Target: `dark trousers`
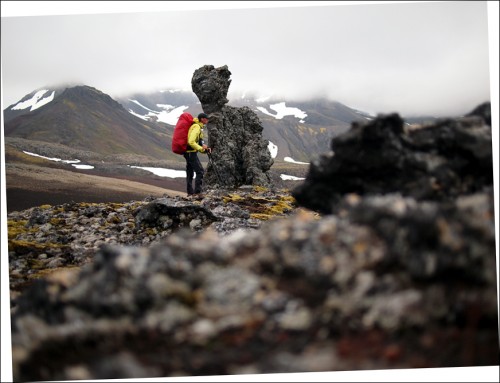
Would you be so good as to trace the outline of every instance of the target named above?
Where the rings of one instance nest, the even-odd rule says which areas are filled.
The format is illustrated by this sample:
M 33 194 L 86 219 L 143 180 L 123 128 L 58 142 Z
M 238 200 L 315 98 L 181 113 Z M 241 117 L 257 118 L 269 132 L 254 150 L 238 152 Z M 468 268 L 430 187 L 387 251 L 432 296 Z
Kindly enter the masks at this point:
M 186 169 L 187 193 L 188 195 L 201 193 L 202 189 L 202 185 L 204 174 L 204 170 L 196 152 L 185 152 L 184 157 L 186 160 Z M 193 190 L 193 177 L 196 172 L 195 184 Z

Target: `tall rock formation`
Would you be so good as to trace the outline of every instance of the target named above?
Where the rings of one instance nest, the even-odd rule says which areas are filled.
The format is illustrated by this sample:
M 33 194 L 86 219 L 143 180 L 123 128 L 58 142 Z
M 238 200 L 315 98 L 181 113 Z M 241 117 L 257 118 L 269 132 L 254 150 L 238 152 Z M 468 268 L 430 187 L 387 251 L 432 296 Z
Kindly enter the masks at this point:
M 235 188 L 245 185 L 252 185 L 270 187 L 272 183 L 268 172 L 274 162 L 268 148 L 268 142 L 262 138 L 263 127 L 257 115 L 248 107 L 239 108 L 228 106 L 227 93 L 231 82 L 230 77 L 231 73 L 226 66 L 216 68 L 211 65 L 205 65 L 194 72 L 192 79 L 192 89 L 200 101 L 203 111 L 209 115 L 208 132 L 208 144 L 212 149 L 211 160 L 208 165 L 204 183 L 205 189 L 222 188 Z

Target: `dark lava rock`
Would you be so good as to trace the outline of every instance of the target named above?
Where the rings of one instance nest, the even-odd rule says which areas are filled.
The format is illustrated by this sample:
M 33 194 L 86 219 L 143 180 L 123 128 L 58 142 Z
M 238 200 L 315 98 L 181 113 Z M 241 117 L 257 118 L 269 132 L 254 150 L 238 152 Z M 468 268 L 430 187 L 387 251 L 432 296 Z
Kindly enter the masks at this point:
M 226 66 L 215 68 L 209 64 L 195 70 L 192 80 L 192 89 L 199 99 L 204 112 L 209 114 L 208 133 L 208 145 L 213 149 L 204 180 L 204 189 L 223 188 L 235 188 L 245 185 L 271 187 L 272 183 L 269 171 L 273 163 L 268 147 L 268 142 L 262 138 L 263 127 L 256 113 L 247 107 L 238 108 L 225 105 L 228 101 L 226 97 L 231 80 L 229 78 L 231 74 Z
M 299 205 L 325 213 L 331 213 L 343 195 L 351 193 L 370 195 L 397 193 L 420 200 L 452 201 L 461 195 L 473 193 L 493 185 L 492 142 L 492 133 L 486 117 L 489 104 L 480 107 L 469 116 L 457 119 L 444 119 L 432 125 L 411 129 L 407 128 L 400 116 L 396 114 L 379 116 L 375 120 L 365 123 L 353 123 L 350 130 L 331 140 L 331 152 L 325 154 L 311 164 L 305 181 L 292 192 Z

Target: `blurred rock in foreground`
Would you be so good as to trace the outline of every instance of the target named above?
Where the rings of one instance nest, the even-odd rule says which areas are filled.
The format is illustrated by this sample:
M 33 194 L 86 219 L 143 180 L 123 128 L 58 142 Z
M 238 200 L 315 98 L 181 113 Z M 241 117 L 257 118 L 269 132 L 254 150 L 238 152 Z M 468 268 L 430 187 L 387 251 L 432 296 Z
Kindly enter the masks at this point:
M 100 222 L 116 239 L 83 252 L 86 260 L 79 270 L 64 269 L 37 280 L 17 295 L 12 315 L 14 380 L 41 380 L 116 379 L 180 376 L 385 369 L 486 366 L 499 365 L 498 310 L 491 147 L 484 119 L 477 115 L 405 133 L 398 115 L 376 119 L 367 127 L 354 126 L 346 135 L 334 140 L 335 153 L 312 165 L 307 181 L 295 193 L 300 204 L 326 214 L 319 215 L 290 203 L 290 198 L 271 191 L 236 189 L 229 193 L 211 192 L 201 201 L 158 199 L 138 204 L 132 215 L 113 215 L 115 208 L 91 207 L 77 217 L 100 218 L 87 224 L 89 230 Z M 21 234 L 36 236 L 36 229 L 49 223 L 48 215 L 31 213 L 30 232 Z M 10 249 L 11 264 L 27 255 Z M 437 146 L 436 136 L 448 137 Z M 134 245 L 134 233 L 141 242 Z M 350 158 L 349 151 L 359 154 Z M 17 237 L 9 236 L 12 244 Z

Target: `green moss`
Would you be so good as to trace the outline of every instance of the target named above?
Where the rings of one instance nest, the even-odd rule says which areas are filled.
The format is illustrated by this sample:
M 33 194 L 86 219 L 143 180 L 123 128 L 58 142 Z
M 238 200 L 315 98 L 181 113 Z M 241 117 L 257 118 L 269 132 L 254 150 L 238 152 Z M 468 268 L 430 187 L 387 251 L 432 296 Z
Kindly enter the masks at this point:
M 79 266 L 65 266 L 67 267 L 47 268 L 43 269 L 38 267 L 39 271 L 35 273 L 33 273 L 28 275 L 28 279 L 33 280 L 42 279 L 40 278 L 45 278 L 48 276 L 57 272 L 69 270 L 77 270 L 82 268 Z
M 256 213 L 252 213 L 254 214 L 250 214 L 250 216 L 251 218 L 263 221 L 266 221 L 270 219 L 271 217 L 272 216 L 268 214 Z
M 126 205 L 123 203 L 108 203 L 107 205 L 111 208 L 116 210 L 117 209 L 124 207 Z
M 7 222 L 8 230 L 8 240 L 14 239 L 15 238 L 19 235 L 21 234 L 34 232 L 34 230 L 26 227 L 26 226 L 28 222 L 27 220 L 22 220 L 16 221 L 12 220 L 8 220 Z
M 158 232 L 156 228 L 147 228 L 145 231 L 145 233 L 149 236 L 155 235 L 159 233 Z
M 77 204 L 81 208 L 90 207 L 94 207 L 99 205 L 98 203 L 82 202 Z
M 256 185 L 256 186 L 253 187 L 253 191 L 256 193 L 260 193 L 269 191 L 269 189 L 265 187 Z
M 259 196 L 260 193 L 264 193 L 269 190 L 260 186 L 255 186 L 253 190 L 256 195 L 243 196 L 236 194 L 230 194 L 222 198 L 225 203 L 231 202 L 236 204 L 249 211 L 251 218 L 262 220 L 269 220 L 270 218 L 284 214 L 292 210 L 296 207 L 296 201 L 292 196 L 288 195 L 280 196 L 276 198 L 272 198 Z
M 52 225 L 56 226 L 65 224 L 66 220 L 63 218 L 53 218 L 49 221 Z
M 268 220 L 276 216 L 282 215 L 294 209 L 295 199 L 292 197 L 281 197 L 275 201 L 271 200 L 267 200 L 268 204 L 260 206 L 260 211 L 250 214 L 251 218 L 262 220 Z
M 106 223 L 113 224 L 118 224 L 122 222 L 120 218 L 118 216 L 114 216 L 110 218 L 108 218 L 108 222 Z
M 9 251 L 13 251 L 20 254 L 25 254 L 32 251 L 37 252 L 42 252 L 48 249 L 63 248 L 67 247 L 67 246 L 55 243 L 40 243 L 31 241 L 21 240 L 17 240 L 13 239 L 8 241 L 8 245 Z
M 45 262 L 42 261 L 36 258 L 30 258 L 32 259 L 28 259 L 28 264 L 31 270 L 40 270 L 45 268 Z
M 223 199 L 224 203 L 233 202 L 241 201 L 245 199 L 241 196 L 237 194 L 230 194 L 227 196 L 223 197 Z
M 136 226 L 134 222 L 127 222 L 125 225 L 127 228 L 134 229 Z

